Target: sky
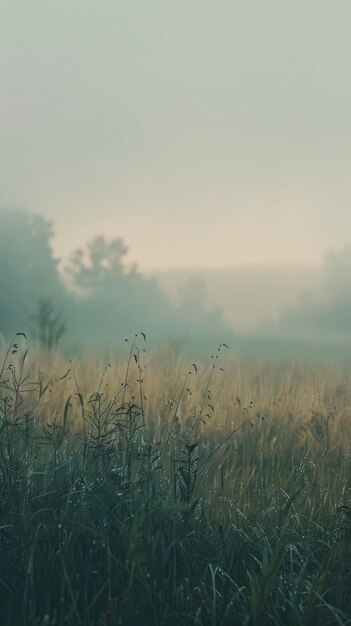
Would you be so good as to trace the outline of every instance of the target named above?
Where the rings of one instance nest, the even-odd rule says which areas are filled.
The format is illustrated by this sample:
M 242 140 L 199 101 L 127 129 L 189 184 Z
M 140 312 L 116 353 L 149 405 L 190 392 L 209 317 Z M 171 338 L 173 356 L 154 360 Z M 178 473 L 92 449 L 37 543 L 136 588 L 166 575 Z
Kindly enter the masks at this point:
M 298 263 L 319 266 L 328 248 L 340 248 L 351 240 L 350 180 L 351 148 L 351 46 L 350 42 L 351 2 L 336 0 L 83 0 L 54 2 L 50 0 L 2 0 L 0 28 L 0 206 L 26 208 L 55 222 L 54 250 L 63 258 L 98 234 L 125 239 L 130 257 L 142 270 Z

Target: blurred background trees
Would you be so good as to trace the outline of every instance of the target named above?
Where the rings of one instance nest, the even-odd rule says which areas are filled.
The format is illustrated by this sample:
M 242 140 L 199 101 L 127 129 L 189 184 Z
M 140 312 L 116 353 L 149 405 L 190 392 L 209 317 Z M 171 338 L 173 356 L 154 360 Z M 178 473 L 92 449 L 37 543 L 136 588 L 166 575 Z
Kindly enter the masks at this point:
M 107 239 L 97 235 L 84 248 L 73 251 L 65 268 L 55 256 L 51 244 L 54 232 L 52 224 L 41 217 L 19 209 L 1 209 L 0 214 L 0 334 L 7 340 L 20 330 L 50 349 L 62 343 L 75 348 L 87 346 L 115 347 L 123 338 L 143 330 L 154 343 L 159 340 L 175 341 L 179 345 L 192 344 L 196 341 L 206 349 L 217 341 L 230 341 L 246 353 L 270 354 L 271 349 L 291 352 L 293 344 L 287 342 L 301 340 L 303 349 L 310 353 L 313 347 L 306 344 L 312 341 L 326 344 L 351 345 L 351 246 L 326 254 L 320 280 L 313 290 L 304 289 L 286 306 L 276 310 L 275 319 L 264 321 L 263 315 L 260 328 L 253 334 L 240 338 L 223 318 L 222 310 L 209 295 L 209 282 L 204 275 L 191 277 L 191 273 L 178 283 L 178 295 L 175 299 L 158 278 L 143 275 L 136 266 L 127 262 L 128 249 L 122 238 Z M 240 297 L 237 282 L 225 274 L 223 289 Z M 233 303 L 233 320 L 237 319 Z M 248 290 L 247 307 L 250 303 L 250 294 Z
M 58 271 L 58 260 L 54 257 L 50 242 L 53 234 L 52 225 L 41 217 L 36 215 L 32 215 L 20 209 L 1 210 L 0 220 L 0 332 L 6 337 L 14 334 L 19 329 L 28 328 L 30 315 L 36 310 L 40 299 L 48 299 L 52 302 L 54 307 L 64 307 L 67 299 L 66 290 Z
M 60 261 L 54 257 L 51 242 L 54 233 L 52 225 L 41 217 L 30 214 L 20 209 L 10 209 L 0 211 L 0 292 L 1 296 L 0 333 L 8 338 L 20 329 L 24 329 L 48 349 L 56 346 L 65 334 L 68 341 L 78 344 L 110 344 L 143 328 L 154 340 L 196 336 L 215 336 L 221 339 L 228 338 L 230 332 L 220 315 L 220 311 L 208 308 L 203 285 L 192 285 L 182 293 L 181 304 L 174 306 L 155 278 L 146 277 L 138 271 L 137 267 L 128 268 L 126 263 L 127 247 L 120 237 L 109 240 L 102 236 L 96 236 L 84 249 L 78 249 L 73 252 L 65 269 L 60 268 Z

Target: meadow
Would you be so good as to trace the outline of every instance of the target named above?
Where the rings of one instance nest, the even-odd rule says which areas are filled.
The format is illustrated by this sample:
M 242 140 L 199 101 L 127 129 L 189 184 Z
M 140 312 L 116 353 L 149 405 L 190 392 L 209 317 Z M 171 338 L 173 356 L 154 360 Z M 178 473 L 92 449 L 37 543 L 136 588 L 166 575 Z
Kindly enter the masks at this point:
M 142 332 L 124 343 L 123 354 L 104 357 L 94 352 L 71 360 L 57 350 L 47 351 L 29 344 L 21 333 L 1 349 L 0 376 L 0 626 L 138 626 L 351 625 L 351 527 L 350 370 L 336 361 L 316 367 L 297 361 L 239 360 L 226 344 L 217 345 L 207 359 L 190 358 L 166 345 L 151 350 Z

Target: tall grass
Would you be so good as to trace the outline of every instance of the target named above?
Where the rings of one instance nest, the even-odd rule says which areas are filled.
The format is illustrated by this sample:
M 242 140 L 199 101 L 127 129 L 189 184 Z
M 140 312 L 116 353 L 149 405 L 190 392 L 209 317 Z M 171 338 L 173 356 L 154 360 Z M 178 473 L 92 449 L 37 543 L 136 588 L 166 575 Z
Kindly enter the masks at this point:
M 350 392 L 351 374 L 335 364 L 318 372 L 301 364 L 238 363 L 222 343 L 206 363 L 177 356 L 166 347 L 148 354 L 142 332 L 126 343 L 125 359 L 102 362 L 97 355 L 87 355 L 81 362 L 67 361 L 57 352 L 46 354 L 38 348 L 28 351 L 25 337 L 17 336 L 3 353 L 0 380 L 0 622 L 1 626 L 128 625 L 299 625 L 350 624 L 351 612 Z

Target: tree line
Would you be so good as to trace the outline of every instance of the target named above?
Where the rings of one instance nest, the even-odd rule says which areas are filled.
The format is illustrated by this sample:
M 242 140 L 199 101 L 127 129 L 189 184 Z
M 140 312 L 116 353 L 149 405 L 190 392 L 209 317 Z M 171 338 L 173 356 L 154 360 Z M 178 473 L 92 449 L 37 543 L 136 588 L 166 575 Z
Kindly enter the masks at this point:
M 84 249 L 73 250 L 66 265 L 54 255 L 51 243 L 54 233 L 54 225 L 42 217 L 19 209 L 2 209 L 0 213 L 0 332 L 6 340 L 20 329 L 38 339 L 49 348 L 54 346 L 63 338 L 78 345 L 97 343 L 111 345 L 118 339 L 143 329 L 155 339 L 197 337 L 227 337 L 230 333 L 219 310 L 208 305 L 204 290 L 197 284 L 188 284 L 184 290 L 178 306 L 173 305 L 156 280 L 143 275 L 135 265 L 131 268 L 127 268 L 126 257 L 128 249 L 122 238 L 107 239 L 99 234 L 89 242 Z

